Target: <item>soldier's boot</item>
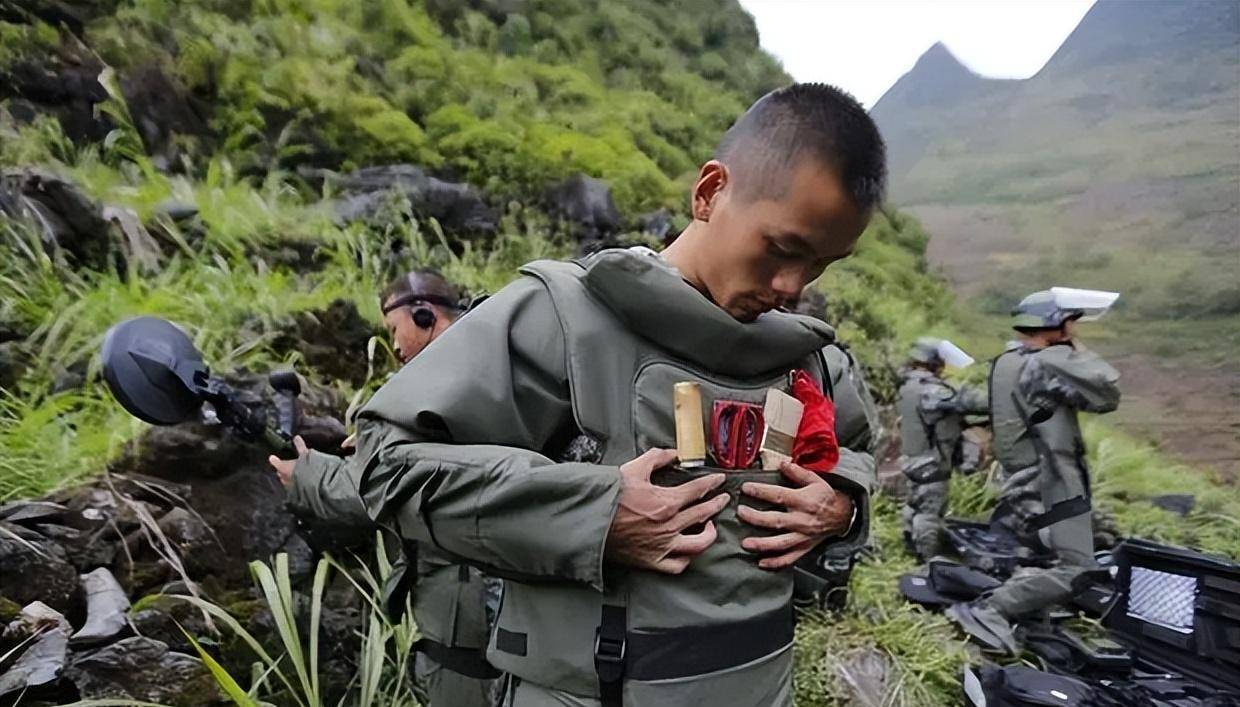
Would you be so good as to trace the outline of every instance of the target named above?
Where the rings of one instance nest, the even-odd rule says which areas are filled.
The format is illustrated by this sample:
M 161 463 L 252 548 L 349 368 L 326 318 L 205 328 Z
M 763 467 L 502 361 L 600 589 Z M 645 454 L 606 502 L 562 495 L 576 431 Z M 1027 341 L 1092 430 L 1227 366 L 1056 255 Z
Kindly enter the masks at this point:
M 945 610 L 945 615 L 959 626 L 968 636 L 988 649 L 1007 653 L 1014 656 L 1019 654 L 1019 648 L 1011 622 L 996 609 L 988 605 L 984 599 L 973 602 L 956 604 Z
M 928 514 L 920 514 L 914 519 L 911 539 L 914 553 L 921 562 L 927 562 L 932 559 L 944 555 L 947 546 L 943 521 L 940 517 Z

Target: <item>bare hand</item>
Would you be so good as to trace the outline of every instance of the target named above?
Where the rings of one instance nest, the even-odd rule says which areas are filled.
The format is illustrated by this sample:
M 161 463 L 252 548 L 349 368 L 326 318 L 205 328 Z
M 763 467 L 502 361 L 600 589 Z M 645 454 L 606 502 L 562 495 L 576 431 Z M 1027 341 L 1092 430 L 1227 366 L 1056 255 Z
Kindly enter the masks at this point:
M 293 442 L 298 455 L 297 459 L 287 460 L 281 459 L 274 454 L 269 456 L 269 464 L 273 467 L 280 482 L 283 486 L 288 487 L 292 484 L 294 468 L 299 460 L 306 458 L 309 454 L 309 450 L 302 437 L 298 435 L 294 437 Z
M 607 559 L 621 564 L 673 574 L 684 572 L 693 557 L 705 551 L 716 540 L 717 532 L 711 518 L 728 504 L 728 495 L 724 493 L 692 506 L 725 481 L 724 473 L 711 474 L 674 487 L 660 487 L 651 483 L 652 472 L 676 462 L 676 450 L 652 449 L 620 467 L 622 484 L 619 499 L 619 506 L 608 533 L 605 549 Z M 687 528 L 702 523 L 706 526 L 697 534 L 684 534 Z
M 788 488 L 776 485 L 752 482 L 743 484 L 741 490 L 746 495 L 782 506 L 787 510 L 763 511 L 741 504 L 736 513 L 739 519 L 754 526 L 787 532 L 769 537 L 751 537 L 744 540 L 741 545 L 747 550 L 765 555 L 757 564 L 764 569 L 779 569 L 790 566 L 826 538 L 841 535 L 847 531 L 853 514 L 853 504 L 847 495 L 835 491 L 821 475 L 791 462 L 783 462 L 780 467 L 782 474 L 800 487 Z
M 350 450 L 356 450 L 356 433 L 348 435 L 341 443 L 340 446 L 341 450 L 349 451 Z

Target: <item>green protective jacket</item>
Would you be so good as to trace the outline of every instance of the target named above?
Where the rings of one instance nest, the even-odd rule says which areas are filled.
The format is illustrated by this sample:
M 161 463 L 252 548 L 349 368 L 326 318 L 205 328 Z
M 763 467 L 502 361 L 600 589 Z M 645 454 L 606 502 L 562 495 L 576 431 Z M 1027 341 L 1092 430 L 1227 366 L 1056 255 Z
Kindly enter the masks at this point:
M 901 469 L 915 484 L 946 480 L 959 461 L 959 446 L 967 415 L 987 412 L 987 403 L 984 395 L 969 387 L 957 389 L 929 371 L 915 368 L 906 369 L 898 394 L 897 409 L 900 419 Z
M 993 362 L 990 379 L 990 397 L 995 455 L 1013 478 L 1029 477 L 1036 480 L 1043 507 L 1049 511 L 1057 504 L 1078 498 L 1089 499 L 1089 479 L 1084 442 L 1079 425 L 1078 412 L 1103 413 L 1113 411 L 1119 404 L 1118 372 L 1092 351 L 1075 349 L 1066 343 L 1037 350 L 1022 348 L 1006 351 Z M 1059 523 L 1057 545 L 1075 547 L 1075 554 L 1092 554 L 1092 536 L 1087 509 Z M 1066 535 L 1061 531 L 1075 529 Z
M 782 474 L 754 470 L 730 471 L 725 487 L 733 501 L 716 519 L 720 539 L 678 576 L 610 565 L 603 552 L 620 491 L 619 466 L 652 447 L 675 447 L 671 389 L 677 381 L 695 381 L 702 387 L 705 425 L 715 401 L 761 402 L 768 387 L 788 387 L 788 372 L 800 367 L 834 382 L 860 380 L 833 370 L 822 349 L 834 340 L 830 327 L 810 318 L 772 312 L 747 325 L 734 320 L 685 282 L 655 254 L 639 250 L 611 250 L 577 263 L 541 261 L 521 269 L 524 276 L 466 315 L 380 390 L 359 414 L 358 486 L 370 516 L 399 533 L 508 580 L 487 657 L 497 668 L 575 699 L 595 700 L 601 693 L 593 658 L 597 639 L 604 607 L 619 608 L 626 642 L 625 705 L 720 702 L 740 706 L 791 705 L 791 572 L 762 571 L 739 541 L 757 531 L 734 516 L 742 481 L 782 482 Z M 828 541 L 861 546 L 867 537 L 874 462 L 868 451 L 844 449 L 829 482 L 853 498 L 858 513 L 846 537 Z M 869 411 L 850 408 L 869 393 L 836 392 L 849 437 L 867 445 Z M 569 442 L 583 433 L 600 442 L 598 462 L 554 462 Z M 657 472 L 655 483 L 676 484 L 712 469 Z
M 419 631 L 422 635 L 447 647 L 479 649 L 485 648 L 489 631 L 486 613 L 484 579 L 478 571 L 467 567 L 431 545 L 421 545 L 417 554 L 417 582 L 412 608 Z M 288 493 L 288 503 L 294 511 L 328 520 L 337 525 L 352 527 L 375 527 L 358 492 L 356 472 L 350 468 L 351 460 L 312 450 L 308 455 L 298 461 Z

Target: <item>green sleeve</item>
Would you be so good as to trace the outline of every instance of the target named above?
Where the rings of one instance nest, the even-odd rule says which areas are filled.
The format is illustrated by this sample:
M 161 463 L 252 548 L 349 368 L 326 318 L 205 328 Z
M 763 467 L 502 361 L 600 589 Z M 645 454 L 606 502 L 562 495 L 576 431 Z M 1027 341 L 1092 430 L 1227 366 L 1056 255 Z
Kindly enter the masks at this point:
M 842 356 L 828 355 L 827 359 L 832 379 L 836 409 L 836 433 L 841 447 L 839 461 L 836 468 L 827 478 L 834 487 L 849 494 L 857 509 L 850 531 L 842 538 L 832 541 L 854 547 L 862 547 L 868 541 L 871 510 L 871 495 L 877 485 L 876 466 L 872 452 L 878 436 L 877 411 L 868 387 L 855 360 L 846 353 Z M 831 346 L 826 352 L 840 349 Z
M 841 447 L 873 453 L 877 445 L 881 430 L 877 408 L 864 377 L 862 369 L 849 352 L 840 346 L 830 346 L 822 350 L 831 380 L 832 397 L 836 405 L 836 434 Z
M 358 422 L 359 489 L 370 516 L 380 523 L 393 524 L 404 537 L 425 542 L 496 575 L 513 579 L 575 581 L 602 588 L 602 551 L 617 504 L 621 481 L 616 467 L 577 463 L 552 463 L 549 458 L 576 432 L 569 396 L 563 332 L 544 287 L 531 278 L 522 278 L 468 313 L 381 388 L 360 412 Z
M 1120 396 L 1118 372 L 1094 352 L 1087 350 L 1078 350 L 1066 345 L 1047 347 L 1033 355 L 1021 371 L 1018 383 L 1022 394 L 1035 408 L 1050 409 L 1060 405 L 1066 405 L 1079 411 L 1102 413 L 1113 411 L 1118 407 Z
M 989 406 L 988 397 L 985 390 L 974 386 L 963 386 L 958 393 L 957 397 L 959 412 L 966 415 L 984 415 L 989 413 Z
M 320 452 L 312 451 L 297 462 L 293 472 L 292 483 L 288 491 L 288 503 L 294 511 L 338 524 L 353 526 L 370 526 L 372 523 L 359 495 L 356 480 L 349 472 L 349 460 Z

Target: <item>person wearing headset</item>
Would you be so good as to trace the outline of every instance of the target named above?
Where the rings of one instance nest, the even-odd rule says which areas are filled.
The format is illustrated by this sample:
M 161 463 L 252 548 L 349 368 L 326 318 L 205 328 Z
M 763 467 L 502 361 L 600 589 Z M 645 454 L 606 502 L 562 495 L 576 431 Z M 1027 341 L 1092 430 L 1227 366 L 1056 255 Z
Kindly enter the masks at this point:
M 423 268 L 394 279 L 384 290 L 380 298 L 384 322 L 390 337 L 395 355 L 404 364 L 411 360 L 450 326 L 462 312 L 460 291 L 435 271 Z
M 475 569 L 457 563 L 431 546 L 407 544 L 384 592 L 384 604 L 398 613 L 411 593 L 414 618 L 423 639 L 418 642 L 414 670 L 420 688 L 431 707 L 490 707 L 498 673 L 485 662 L 484 651 L 489 632 L 488 603 L 495 604 L 498 583 Z M 436 271 L 421 268 L 396 278 L 380 293 L 380 306 L 395 356 L 405 365 L 415 358 L 452 325 L 465 310 L 461 291 Z M 374 525 L 362 505 L 355 483 L 346 468 L 348 459 L 308 449 L 300 438 L 294 439 L 299 458 L 285 461 L 273 456 L 269 460 L 288 491 L 288 502 L 293 511 L 340 524 Z M 351 447 L 352 437 L 342 446 Z

